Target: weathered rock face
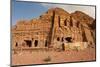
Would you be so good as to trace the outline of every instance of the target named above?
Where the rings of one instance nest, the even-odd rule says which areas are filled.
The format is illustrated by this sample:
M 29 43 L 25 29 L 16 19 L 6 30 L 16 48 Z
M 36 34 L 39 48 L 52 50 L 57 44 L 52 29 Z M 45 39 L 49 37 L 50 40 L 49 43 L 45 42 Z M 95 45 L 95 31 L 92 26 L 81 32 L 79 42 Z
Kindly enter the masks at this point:
M 94 22 L 95 20 L 91 17 L 90 17 L 84 13 L 80 12 L 81 11 L 77 11 L 71 14 L 74 19 L 77 20 L 77 23 L 78 21 L 82 28 L 82 32 L 83 36 L 82 34 L 83 41 L 90 42 L 88 43 L 94 44 L 95 38 L 95 34 L 92 33 L 95 33 L 95 26 L 93 30 L 93 25 L 94 27 L 96 22 Z M 76 24 L 76 26 L 77 26 L 77 25 Z
M 25 20 L 27 21 L 18 21 L 16 25 L 12 28 L 12 42 L 13 48 L 18 47 L 47 47 L 57 45 L 61 45 L 67 43 L 83 42 L 94 45 L 95 43 L 95 30 L 94 23 L 95 25 L 95 20 L 84 13 L 79 11 L 77 11 L 73 13 L 70 14 L 64 10 L 60 8 L 51 8 L 53 9 L 49 9 L 45 14 L 41 15 L 39 19 L 33 19 L 29 21 Z

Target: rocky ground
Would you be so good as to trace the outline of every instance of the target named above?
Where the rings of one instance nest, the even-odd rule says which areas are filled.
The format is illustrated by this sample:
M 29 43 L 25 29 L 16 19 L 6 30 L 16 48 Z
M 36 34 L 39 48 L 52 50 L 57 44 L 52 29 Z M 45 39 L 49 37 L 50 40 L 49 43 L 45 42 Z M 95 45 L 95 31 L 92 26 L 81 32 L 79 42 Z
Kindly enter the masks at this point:
M 96 60 L 95 55 L 95 49 L 93 48 L 86 48 L 88 49 L 77 51 L 79 50 L 75 50 L 63 51 L 40 51 L 42 50 L 36 51 L 38 50 L 34 51 L 31 51 L 29 50 L 18 53 L 16 53 L 14 54 L 13 52 L 12 57 L 12 65 L 20 65 L 35 64 L 39 64 L 54 63 L 69 62 L 84 61 L 89 61 Z

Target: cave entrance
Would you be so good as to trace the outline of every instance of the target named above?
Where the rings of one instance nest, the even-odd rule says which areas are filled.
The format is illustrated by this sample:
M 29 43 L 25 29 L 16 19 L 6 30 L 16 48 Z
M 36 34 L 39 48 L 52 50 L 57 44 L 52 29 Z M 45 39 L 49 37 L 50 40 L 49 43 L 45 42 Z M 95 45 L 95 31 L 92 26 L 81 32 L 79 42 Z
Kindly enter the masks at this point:
M 32 47 L 32 41 L 30 40 L 23 40 L 27 43 L 25 44 L 29 47 Z
M 38 45 L 38 40 L 35 40 L 34 45 L 36 48 Z
M 72 42 L 72 37 L 67 37 L 64 39 L 68 42 Z

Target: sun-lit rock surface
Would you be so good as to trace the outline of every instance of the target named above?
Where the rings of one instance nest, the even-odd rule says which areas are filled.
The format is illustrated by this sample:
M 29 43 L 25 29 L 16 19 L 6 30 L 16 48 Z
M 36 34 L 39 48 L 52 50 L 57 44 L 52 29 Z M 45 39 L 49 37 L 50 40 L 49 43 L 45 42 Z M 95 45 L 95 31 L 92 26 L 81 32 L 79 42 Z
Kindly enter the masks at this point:
M 47 12 L 42 15 L 41 15 L 39 19 L 23 20 L 19 20 L 16 24 L 12 29 L 12 42 L 13 48 L 16 47 L 20 46 L 21 47 L 25 46 L 28 47 L 48 47 L 50 45 L 54 46 L 54 42 L 57 46 L 57 42 L 59 42 L 59 44 L 68 43 L 83 42 L 87 42 L 89 44 L 95 45 L 95 29 L 91 29 L 94 27 L 92 27 L 95 22 L 94 22 L 95 20 L 91 17 L 80 11 L 76 11 L 73 13 L 71 13 L 71 14 L 61 8 L 52 8 L 47 11 Z

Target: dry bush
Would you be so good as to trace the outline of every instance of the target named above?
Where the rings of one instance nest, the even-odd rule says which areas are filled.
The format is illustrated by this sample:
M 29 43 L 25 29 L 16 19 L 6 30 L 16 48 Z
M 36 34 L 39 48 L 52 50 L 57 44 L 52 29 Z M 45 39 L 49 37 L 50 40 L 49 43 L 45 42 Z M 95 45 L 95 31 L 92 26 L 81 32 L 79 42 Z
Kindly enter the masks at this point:
M 51 57 L 49 56 L 46 58 L 42 60 L 46 62 L 47 62 L 51 61 Z

